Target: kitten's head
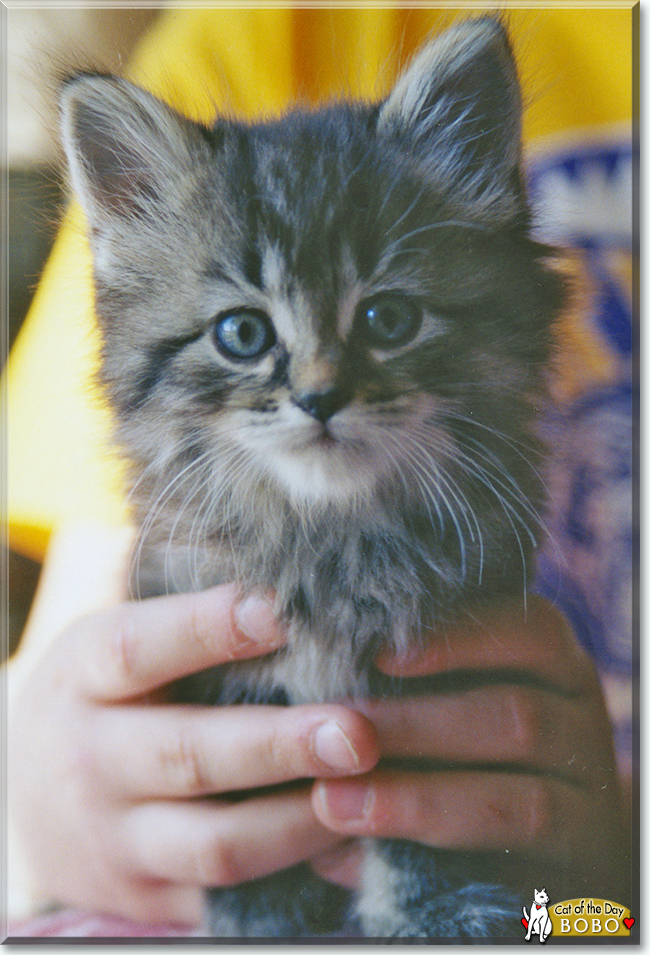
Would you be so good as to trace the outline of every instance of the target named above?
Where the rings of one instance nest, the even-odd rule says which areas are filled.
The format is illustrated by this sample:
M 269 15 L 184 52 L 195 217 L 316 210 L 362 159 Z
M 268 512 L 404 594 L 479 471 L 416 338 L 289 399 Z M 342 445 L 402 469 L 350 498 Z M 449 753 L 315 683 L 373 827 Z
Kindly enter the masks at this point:
M 520 94 L 507 35 L 498 20 L 482 18 L 462 22 L 425 47 L 379 104 L 337 104 L 312 112 L 294 111 L 278 121 L 248 125 L 221 118 L 210 129 L 187 120 L 147 93 L 118 78 L 86 74 L 71 78 L 62 95 L 62 128 L 73 184 L 87 214 L 94 257 L 97 309 L 104 336 L 103 377 L 122 423 L 122 438 L 142 468 L 165 470 L 182 485 L 182 468 L 199 468 L 202 494 L 221 493 L 224 483 L 245 495 L 263 484 L 299 507 L 366 500 L 398 488 L 436 511 L 463 508 L 463 492 L 450 469 L 466 458 L 465 480 L 484 485 L 490 457 L 514 458 L 505 438 L 522 429 L 547 356 L 549 323 L 559 301 L 558 279 L 541 264 L 544 254 L 526 235 L 529 221 L 520 165 Z

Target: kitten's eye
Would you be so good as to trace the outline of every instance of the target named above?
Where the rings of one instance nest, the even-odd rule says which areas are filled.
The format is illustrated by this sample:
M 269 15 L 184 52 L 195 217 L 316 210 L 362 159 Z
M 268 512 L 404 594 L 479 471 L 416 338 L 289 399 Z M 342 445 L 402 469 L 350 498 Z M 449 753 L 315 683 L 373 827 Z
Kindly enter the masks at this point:
M 269 350 L 276 342 L 276 335 L 272 324 L 267 315 L 263 312 L 251 309 L 242 309 L 237 311 L 223 313 L 215 322 L 214 333 L 216 343 L 220 350 L 228 356 L 240 359 L 250 359 L 259 357 Z
M 393 348 L 405 343 L 417 334 L 422 320 L 422 311 L 416 303 L 405 297 L 390 293 L 384 293 L 363 302 L 358 306 L 356 319 L 358 328 L 363 331 L 372 344 L 381 348 Z

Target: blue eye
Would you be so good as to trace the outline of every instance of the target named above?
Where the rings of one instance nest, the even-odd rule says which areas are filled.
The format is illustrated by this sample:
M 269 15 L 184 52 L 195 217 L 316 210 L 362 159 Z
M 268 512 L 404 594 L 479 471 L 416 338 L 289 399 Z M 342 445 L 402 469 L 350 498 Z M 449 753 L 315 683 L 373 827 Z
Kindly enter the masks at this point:
M 356 318 L 359 330 L 364 332 L 372 345 L 382 348 L 393 348 L 405 343 L 415 336 L 420 327 L 422 319 L 422 312 L 419 306 L 407 297 L 392 293 L 383 293 L 361 303 L 358 307 Z
M 226 356 L 239 359 L 253 359 L 261 356 L 276 344 L 276 335 L 270 319 L 265 313 L 252 309 L 242 309 L 237 311 L 223 313 L 216 320 L 214 328 L 214 334 L 217 346 Z

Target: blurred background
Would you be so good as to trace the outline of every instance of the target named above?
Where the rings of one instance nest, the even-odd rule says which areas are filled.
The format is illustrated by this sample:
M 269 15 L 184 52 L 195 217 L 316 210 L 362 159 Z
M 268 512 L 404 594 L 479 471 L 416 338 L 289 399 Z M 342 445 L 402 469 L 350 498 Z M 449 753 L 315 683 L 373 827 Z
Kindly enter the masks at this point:
M 142 33 L 158 14 L 158 9 L 102 9 L 89 5 L 84 9 L 14 7 L 5 10 L 7 29 L 7 102 L 8 214 L 8 325 L 4 361 L 27 313 L 39 276 L 52 244 L 66 196 L 61 176 L 60 150 L 57 138 L 56 90 L 58 73 L 63 67 L 91 65 L 112 71 L 120 69 Z M 40 564 L 17 551 L 5 548 L 4 558 L 8 567 L 10 595 L 9 608 L 8 651 L 13 652 L 23 628 L 38 579 Z

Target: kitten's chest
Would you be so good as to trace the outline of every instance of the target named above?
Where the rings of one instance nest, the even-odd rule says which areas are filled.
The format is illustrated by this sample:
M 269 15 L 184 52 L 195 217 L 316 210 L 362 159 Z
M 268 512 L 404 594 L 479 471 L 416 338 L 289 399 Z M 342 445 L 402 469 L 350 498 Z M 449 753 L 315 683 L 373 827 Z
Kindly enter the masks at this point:
M 277 619 L 287 630 L 287 647 L 275 655 L 232 665 L 193 680 L 197 700 L 226 703 L 282 700 L 292 703 L 324 702 L 366 696 L 376 654 L 385 646 L 404 653 L 423 632 L 453 614 L 457 601 L 468 597 L 468 579 L 460 580 L 453 563 L 438 542 L 426 536 L 418 536 L 402 522 L 373 516 L 362 521 L 331 521 L 306 529 L 289 520 L 281 523 L 257 520 L 237 538 L 217 539 L 203 545 L 152 548 L 140 566 L 157 590 L 197 590 L 236 580 L 243 594 L 258 592 L 274 594 Z
M 353 643 L 342 644 L 334 654 L 317 636 L 292 626 L 287 647 L 273 656 L 222 668 L 218 674 L 218 701 L 225 704 L 244 701 L 259 702 L 278 702 L 290 704 L 305 704 L 365 698 L 368 694 L 368 668 L 360 667 Z
M 200 555 L 179 551 L 174 555 L 164 554 L 168 587 L 171 569 L 178 589 L 197 589 L 236 580 L 243 592 L 260 591 L 274 593 L 276 612 L 281 625 L 287 628 L 287 646 L 277 654 L 227 666 L 192 680 L 195 693 L 200 700 L 224 703 L 282 700 L 292 704 L 334 701 L 367 696 L 370 667 L 379 649 L 388 643 L 402 648 L 420 631 L 424 585 L 421 575 L 415 575 L 413 557 L 396 548 L 391 555 L 378 539 L 351 531 L 335 536 L 331 529 L 317 542 L 293 535 L 283 554 L 273 553 L 273 548 L 260 537 L 257 547 L 235 549 L 222 545 Z M 147 571 L 154 581 L 161 573 L 161 554 L 153 555 L 159 571 L 152 567 Z

